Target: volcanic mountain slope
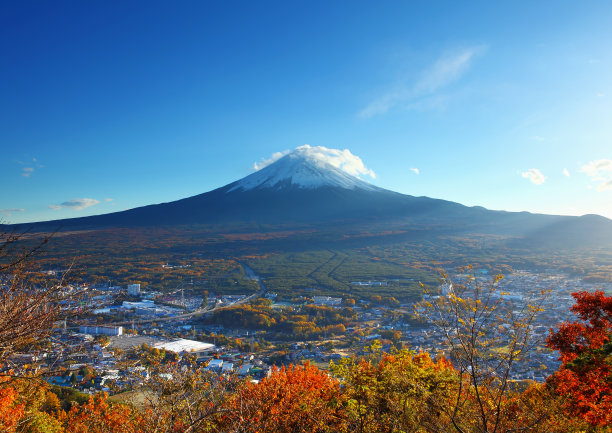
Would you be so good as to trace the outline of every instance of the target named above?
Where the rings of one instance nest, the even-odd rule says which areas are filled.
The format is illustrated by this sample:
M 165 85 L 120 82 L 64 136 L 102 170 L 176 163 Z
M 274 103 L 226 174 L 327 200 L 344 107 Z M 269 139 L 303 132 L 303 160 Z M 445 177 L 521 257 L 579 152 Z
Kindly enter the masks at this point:
M 526 237 L 534 241 L 563 241 L 566 234 L 571 233 L 572 244 L 609 244 L 612 240 L 612 221 L 598 216 L 576 217 L 532 214 L 525 212 L 490 211 L 480 207 L 468 207 L 453 202 L 425 197 L 415 197 L 376 187 L 340 169 L 302 148 L 298 149 L 262 169 L 240 180 L 206 193 L 172 202 L 146 206 L 115 213 L 21 225 L 31 230 L 63 229 L 68 230 L 113 227 L 163 226 L 193 224 L 205 224 L 230 226 L 234 224 L 253 224 L 269 227 L 299 225 L 329 226 L 346 224 L 367 226 L 383 224 L 391 228 L 403 228 L 450 233 L 488 233 L 521 238 Z

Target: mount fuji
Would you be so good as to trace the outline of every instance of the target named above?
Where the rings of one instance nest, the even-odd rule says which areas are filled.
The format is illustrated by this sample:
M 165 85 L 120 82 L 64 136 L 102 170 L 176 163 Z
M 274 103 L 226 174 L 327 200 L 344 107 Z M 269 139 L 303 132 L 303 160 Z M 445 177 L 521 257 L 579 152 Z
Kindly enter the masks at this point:
M 333 227 L 335 233 L 348 226 L 366 231 L 373 227 L 395 230 L 400 229 L 423 233 L 450 234 L 481 233 L 536 240 L 540 242 L 585 245 L 609 245 L 612 240 L 612 221 L 596 215 L 577 217 L 535 214 L 519 212 L 491 211 L 479 206 L 469 207 L 449 201 L 424 197 L 415 197 L 380 188 L 368 183 L 353 174 L 365 173 L 365 167 L 342 166 L 342 161 L 322 157 L 307 146 L 301 146 L 250 175 L 212 191 L 176 201 L 146 206 L 108 214 L 18 225 L 20 229 L 38 231 L 59 229 L 63 231 L 120 227 L 134 227 L 204 225 L 222 226 L 231 231 L 232 226 L 251 225 L 272 230 L 276 227 L 309 226 L 319 229 Z

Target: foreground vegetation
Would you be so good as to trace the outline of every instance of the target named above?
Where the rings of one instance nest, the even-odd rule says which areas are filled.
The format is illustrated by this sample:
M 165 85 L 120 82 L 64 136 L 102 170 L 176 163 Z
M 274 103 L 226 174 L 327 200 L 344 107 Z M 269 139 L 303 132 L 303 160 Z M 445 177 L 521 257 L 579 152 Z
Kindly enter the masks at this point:
M 31 322 L 23 325 L 29 332 L 21 341 L 7 344 L 0 360 L 4 372 L 0 376 L 0 430 L 9 433 L 83 433 L 294 432 L 442 432 L 469 433 L 552 432 L 611 432 L 612 415 L 612 298 L 600 293 L 574 293 L 576 303 L 572 310 L 580 320 L 562 324 L 549 336 L 548 345 L 561 353 L 562 366 L 543 384 L 507 380 L 512 364 L 528 350 L 529 322 L 538 305 L 530 306 L 516 317 L 514 311 L 504 309 L 503 297 L 495 297 L 493 284 L 489 293 L 467 286 L 423 302 L 421 311 L 437 316 L 436 324 L 447 330 L 450 358 L 405 350 L 383 351 L 376 340 L 360 358 L 345 358 L 325 371 L 310 364 L 292 365 L 278 369 L 258 383 L 230 375 L 218 375 L 198 366 L 195 357 L 189 354 L 170 357 L 150 356 L 140 359 L 151 375 L 151 379 L 142 381 L 128 394 L 131 398 L 109 400 L 104 393 L 87 398 L 49 385 L 38 375 L 23 375 L 6 367 L 7 357 L 21 346 L 32 342 L 44 329 L 37 327 L 36 316 L 45 317 L 49 309 L 41 308 L 29 313 Z M 243 312 L 248 321 L 267 312 L 262 304 L 261 311 L 250 307 Z M 1 305 L 9 306 L 19 299 L 4 290 Z M 329 317 L 319 316 L 325 321 L 341 320 L 332 309 L 325 309 Z M 498 343 L 503 343 L 508 350 L 491 356 Z M 470 289 L 472 297 L 462 296 Z M 500 332 L 489 332 L 501 326 Z
M 57 391 L 36 380 L 4 378 L 0 386 L 0 426 L 4 432 L 54 432 L 76 433 L 119 432 L 132 433 L 165 432 L 502 432 L 524 431 L 539 432 L 609 432 L 612 419 L 612 406 L 610 384 L 610 299 L 600 295 L 579 294 L 576 310 L 581 316 L 593 318 L 588 325 L 577 324 L 563 325 L 551 338 L 551 346 L 563 346 L 564 366 L 545 384 L 517 384 L 498 394 L 499 399 L 492 398 L 501 382 L 487 383 L 490 394 L 478 395 L 479 388 L 470 375 L 462 375 L 444 356 L 433 359 L 426 353 L 417 354 L 404 350 L 393 353 L 382 353 L 374 344 L 369 355 L 361 359 L 347 359 L 337 365 L 332 365 L 329 373 L 308 364 L 281 368 L 260 383 L 217 377 L 187 364 L 159 366 L 168 376 L 152 380 L 142 386 L 138 403 L 111 403 L 103 394 L 92 397 L 85 403 L 68 405 L 59 399 Z M 567 352 L 567 348 L 575 343 L 568 334 L 573 334 L 576 326 L 583 326 L 580 336 L 591 344 Z M 607 314 L 607 324 L 599 320 Z

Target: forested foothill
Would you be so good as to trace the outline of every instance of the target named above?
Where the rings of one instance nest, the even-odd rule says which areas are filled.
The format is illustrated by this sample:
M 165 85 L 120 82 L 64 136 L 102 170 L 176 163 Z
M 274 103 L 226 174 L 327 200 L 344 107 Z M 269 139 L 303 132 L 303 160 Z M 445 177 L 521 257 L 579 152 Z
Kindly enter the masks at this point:
M 483 234 L 426 234 L 405 230 L 388 231 L 383 227 L 364 232 L 350 226 L 345 227 L 333 226 L 324 229 L 307 226 L 293 227 L 250 225 L 238 226 L 197 226 L 129 228 L 114 228 L 55 233 L 38 259 L 39 268 L 60 273 L 70 267 L 73 280 L 91 284 L 125 285 L 136 282 L 153 290 L 170 291 L 185 281 L 195 281 L 199 293 L 204 289 L 214 293 L 238 294 L 256 291 L 256 284 L 245 276 L 241 264 L 246 264 L 265 280 L 268 289 L 282 296 L 343 295 L 359 299 L 373 295 L 392 296 L 402 301 L 418 300 L 421 293 L 419 281 L 429 287 L 438 284 L 438 269 L 452 270 L 469 262 L 479 269 L 507 274 L 513 270 L 528 270 L 536 272 L 551 270 L 565 273 L 591 283 L 612 282 L 612 251 L 608 248 L 580 248 L 518 243 L 514 238 Z M 29 243 L 32 247 L 44 234 L 31 233 Z M 357 285 L 352 283 L 374 281 L 382 285 Z

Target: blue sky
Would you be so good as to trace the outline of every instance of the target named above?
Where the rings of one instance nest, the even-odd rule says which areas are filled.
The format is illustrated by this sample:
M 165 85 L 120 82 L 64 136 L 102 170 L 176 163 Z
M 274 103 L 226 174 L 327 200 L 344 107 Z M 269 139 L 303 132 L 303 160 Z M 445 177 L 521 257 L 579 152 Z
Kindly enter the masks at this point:
M 0 17 L 0 140 L 0 217 L 6 222 L 23 222 L 98 214 L 187 197 L 224 185 L 253 172 L 253 163 L 304 144 L 352 151 L 377 177 L 361 176 L 374 184 L 408 194 L 435 197 L 488 208 L 577 215 L 594 212 L 612 218 L 612 5 L 609 1 L 473 2 L 296 2 L 154 2 L 25 2 L 4 3 Z

